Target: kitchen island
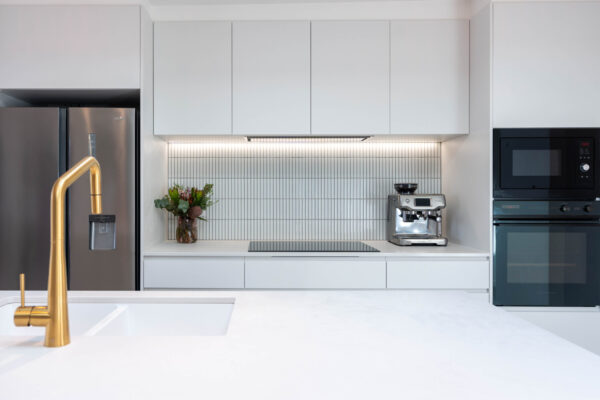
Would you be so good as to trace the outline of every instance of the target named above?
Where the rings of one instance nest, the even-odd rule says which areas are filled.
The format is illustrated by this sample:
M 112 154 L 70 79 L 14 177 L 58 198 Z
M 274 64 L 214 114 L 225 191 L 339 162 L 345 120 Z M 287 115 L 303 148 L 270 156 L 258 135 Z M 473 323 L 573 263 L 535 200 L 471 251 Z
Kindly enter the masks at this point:
M 426 399 L 599 399 L 600 393 L 597 377 L 600 373 L 600 357 L 491 305 L 460 291 L 335 291 L 71 292 L 70 302 L 158 302 L 185 303 L 192 299 L 209 302 L 234 302 L 226 334 L 213 336 L 73 336 L 71 345 L 50 349 L 41 346 L 41 337 L 0 336 L 0 399 L 164 399 L 187 398 L 222 399 L 373 399 L 395 398 Z M 17 292 L 0 292 L 0 307 L 18 302 Z M 44 292 L 31 292 L 31 302 Z M 13 323 L 5 317 L 0 324 Z M 196 315 L 188 315 L 190 323 Z

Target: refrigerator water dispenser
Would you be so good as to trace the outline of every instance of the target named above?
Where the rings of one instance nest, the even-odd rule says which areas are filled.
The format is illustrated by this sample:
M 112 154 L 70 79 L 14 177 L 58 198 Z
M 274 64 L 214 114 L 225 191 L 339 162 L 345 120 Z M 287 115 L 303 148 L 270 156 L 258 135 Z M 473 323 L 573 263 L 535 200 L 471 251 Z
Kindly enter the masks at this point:
M 93 251 L 96 250 L 112 250 L 116 249 L 116 215 L 111 215 L 93 214 L 89 216 L 89 249 Z

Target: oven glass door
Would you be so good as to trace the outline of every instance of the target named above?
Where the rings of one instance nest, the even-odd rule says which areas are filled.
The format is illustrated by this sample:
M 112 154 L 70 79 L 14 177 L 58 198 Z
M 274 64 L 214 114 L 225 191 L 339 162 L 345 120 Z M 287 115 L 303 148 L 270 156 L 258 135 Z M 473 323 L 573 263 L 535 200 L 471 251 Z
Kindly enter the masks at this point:
M 600 225 L 594 223 L 548 222 L 533 223 L 529 222 L 501 222 L 495 224 L 494 251 L 494 287 L 493 300 L 495 305 L 530 306 L 594 306 L 599 304 L 600 284 L 598 271 L 600 267 Z
M 591 152 L 592 140 L 562 138 L 504 138 L 500 139 L 501 153 L 501 169 L 500 184 L 503 189 L 542 189 L 563 190 L 593 188 L 593 179 L 589 178 L 583 179 L 579 170 L 580 166 L 579 154 L 581 145 L 587 143 L 585 149 Z

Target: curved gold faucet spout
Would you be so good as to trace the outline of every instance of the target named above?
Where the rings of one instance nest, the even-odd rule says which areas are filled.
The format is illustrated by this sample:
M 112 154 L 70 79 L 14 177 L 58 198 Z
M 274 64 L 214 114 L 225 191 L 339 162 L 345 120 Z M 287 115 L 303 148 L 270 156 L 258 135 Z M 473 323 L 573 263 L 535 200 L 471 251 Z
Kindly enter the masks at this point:
M 101 175 L 100 165 L 94 157 L 85 157 L 56 180 L 52 188 L 51 199 L 51 245 L 49 265 L 48 290 L 48 307 L 39 306 L 31 307 L 20 306 L 15 312 L 15 326 L 46 326 L 46 331 L 44 345 L 48 347 L 60 347 L 70 343 L 67 296 L 66 254 L 65 249 L 65 202 L 66 192 L 69 187 L 89 170 L 90 174 L 90 186 L 91 208 L 92 214 L 102 214 Z M 24 281 L 21 288 L 24 290 Z

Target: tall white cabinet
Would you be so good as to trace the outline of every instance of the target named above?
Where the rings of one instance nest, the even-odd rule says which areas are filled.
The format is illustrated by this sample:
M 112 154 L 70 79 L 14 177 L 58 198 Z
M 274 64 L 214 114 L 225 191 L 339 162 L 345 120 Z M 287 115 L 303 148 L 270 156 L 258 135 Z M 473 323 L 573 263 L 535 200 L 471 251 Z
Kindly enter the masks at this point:
M 600 2 L 532 2 L 512 3 L 495 3 L 493 7 L 493 126 L 498 127 L 585 127 L 600 126 Z
M 140 6 L 58 6 L 28 6 L 0 6 L 0 89 L 140 89 Z
M 310 21 L 234 21 L 233 29 L 233 133 L 237 135 L 310 135 Z
M 154 106 L 155 116 L 154 125 L 156 134 L 165 135 L 222 135 L 231 134 L 231 112 L 232 106 L 231 87 L 231 22 L 156 22 L 154 28 Z
M 369 135 L 389 133 L 389 21 L 312 21 L 312 52 L 311 56 L 312 70 L 312 101 L 311 105 L 312 119 L 312 134 L 317 135 Z
M 469 132 L 469 22 L 465 20 L 405 20 L 391 22 L 390 45 L 391 62 L 390 105 L 391 115 L 390 128 L 391 134 L 452 134 Z

